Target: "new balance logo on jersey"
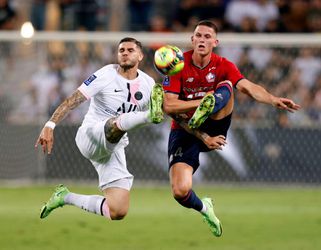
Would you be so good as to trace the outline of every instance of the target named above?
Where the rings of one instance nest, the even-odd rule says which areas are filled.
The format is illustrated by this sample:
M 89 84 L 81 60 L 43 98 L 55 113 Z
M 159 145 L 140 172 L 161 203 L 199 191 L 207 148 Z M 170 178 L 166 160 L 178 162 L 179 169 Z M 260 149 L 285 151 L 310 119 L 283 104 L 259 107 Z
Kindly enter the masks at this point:
M 190 83 L 194 81 L 194 78 L 193 77 L 189 77 L 186 81 L 186 82 L 190 82 Z

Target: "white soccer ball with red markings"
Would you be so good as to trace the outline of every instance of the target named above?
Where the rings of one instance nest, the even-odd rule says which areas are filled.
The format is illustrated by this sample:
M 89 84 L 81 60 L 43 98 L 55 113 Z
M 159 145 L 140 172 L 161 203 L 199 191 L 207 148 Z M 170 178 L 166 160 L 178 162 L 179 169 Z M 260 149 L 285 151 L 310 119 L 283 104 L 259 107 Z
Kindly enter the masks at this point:
M 171 76 L 176 74 L 183 70 L 184 66 L 184 59 L 182 51 L 177 47 L 175 46 L 169 45 L 165 45 L 156 50 L 154 56 L 154 65 L 157 71 L 162 74 L 167 76 Z

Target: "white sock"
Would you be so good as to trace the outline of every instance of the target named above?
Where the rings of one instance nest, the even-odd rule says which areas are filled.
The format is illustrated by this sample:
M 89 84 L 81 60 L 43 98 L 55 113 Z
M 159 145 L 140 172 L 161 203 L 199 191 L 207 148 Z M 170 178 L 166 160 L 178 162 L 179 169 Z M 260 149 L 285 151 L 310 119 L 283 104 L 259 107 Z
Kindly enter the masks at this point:
M 203 206 L 200 212 L 200 213 L 205 214 L 207 210 L 207 209 L 206 205 L 202 202 Z
M 145 111 L 143 112 L 134 112 L 124 113 L 119 116 L 116 121 L 117 126 L 120 130 L 124 131 L 128 131 L 132 129 L 148 123 L 151 123 L 151 121 L 149 117 L 149 111 Z
M 110 219 L 109 208 L 106 200 L 105 197 L 97 195 L 83 195 L 70 192 L 64 198 L 65 204 L 73 205 L 82 209 L 88 212 L 94 213 L 95 214 L 104 216 Z

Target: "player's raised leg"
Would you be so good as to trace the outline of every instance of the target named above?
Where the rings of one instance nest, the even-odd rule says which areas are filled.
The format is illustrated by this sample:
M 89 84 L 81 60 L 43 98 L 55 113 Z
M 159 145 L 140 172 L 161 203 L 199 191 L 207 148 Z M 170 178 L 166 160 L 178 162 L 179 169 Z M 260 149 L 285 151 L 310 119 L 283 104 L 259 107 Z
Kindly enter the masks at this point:
M 133 112 L 125 113 L 119 116 L 116 120 L 117 126 L 120 130 L 124 131 L 128 131 L 139 126 L 147 124 L 152 123 L 156 124 L 162 122 L 164 118 L 164 113 L 162 108 L 163 104 L 164 96 L 164 92 L 162 84 L 156 83 L 153 87 L 151 92 L 149 106 L 149 110 L 145 112 Z
M 93 195 L 86 195 L 74 193 L 70 192 L 64 185 L 60 184 L 55 190 L 48 202 L 41 208 L 40 217 L 41 219 L 45 218 L 54 210 L 59 207 L 63 207 L 65 205 L 72 205 L 82 209 L 88 212 L 104 216 L 110 219 L 109 209 L 106 200 L 105 196 Z
M 205 95 L 198 107 L 191 118 L 188 123 L 188 125 L 191 129 L 195 129 L 201 126 L 208 117 L 209 117 L 213 110 L 215 105 L 215 99 L 213 95 L 212 94 L 209 94 Z
M 226 80 L 219 83 L 218 84 L 215 90 L 214 94 L 207 94 L 202 100 L 200 104 L 189 121 L 188 124 L 191 129 L 194 129 L 200 127 L 209 116 L 217 113 L 225 107 L 231 98 L 230 98 L 232 94 L 233 88 L 232 84 L 230 81 Z
M 152 123 L 157 124 L 163 121 L 164 117 L 163 109 L 162 108 L 164 96 L 164 92 L 161 84 L 156 83 L 153 88 L 150 98 L 149 106 L 149 110 L 144 112 L 132 112 L 121 114 L 120 116 L 107 120 L 105 126 L 105 130 L 106 138 L 109 142 L 113 143 L 117 143 L 126 132 L 130 130 L 141 126 L 147 124 Z

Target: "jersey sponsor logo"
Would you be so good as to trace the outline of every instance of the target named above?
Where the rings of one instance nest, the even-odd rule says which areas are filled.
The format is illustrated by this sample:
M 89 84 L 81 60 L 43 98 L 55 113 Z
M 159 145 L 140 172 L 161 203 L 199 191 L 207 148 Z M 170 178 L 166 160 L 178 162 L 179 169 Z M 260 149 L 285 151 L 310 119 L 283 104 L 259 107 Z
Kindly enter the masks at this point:
M 197 92 L 199 93 L 195 93 L 195 97 L 204 97 L 206 94 L 206 92 Z
M 214 74 L 211 72 L 207 74 L 206 77 L 207 82 L 214 82 L 215 80 L 215 74 Z
M 186 97 L 188 98 L 186 99 L 194 99 L 200 97 L 204 97 L 206 94 L 206 92 L 196 92 L 198 93 L 190 94 Z
M 84 84 L 87 85 L 87 86 L 97 78 L 97 75 L 96 77 L 93 73 L 93 75 L 91 75 L 88 79 L 84 81 Z
M 213 90 L 213 86 L 206 86 L 204 87 L 197 87 L 193 88 L 183 87 L 183 91 L 186 92 L 190 93 L 203 92 L 207 92 Z
M 137 105 L 130 103 L 123 103 L 117 110 L 118 113 L 127 113 L 136 111 L 138 109 Z
M 122 92 L 124 90 L 120 89 L 114 89 L 114 92 Z
M 166 76 L 163 81 L 163 86 L 170 86 L 170 81 L 168 76 Z

